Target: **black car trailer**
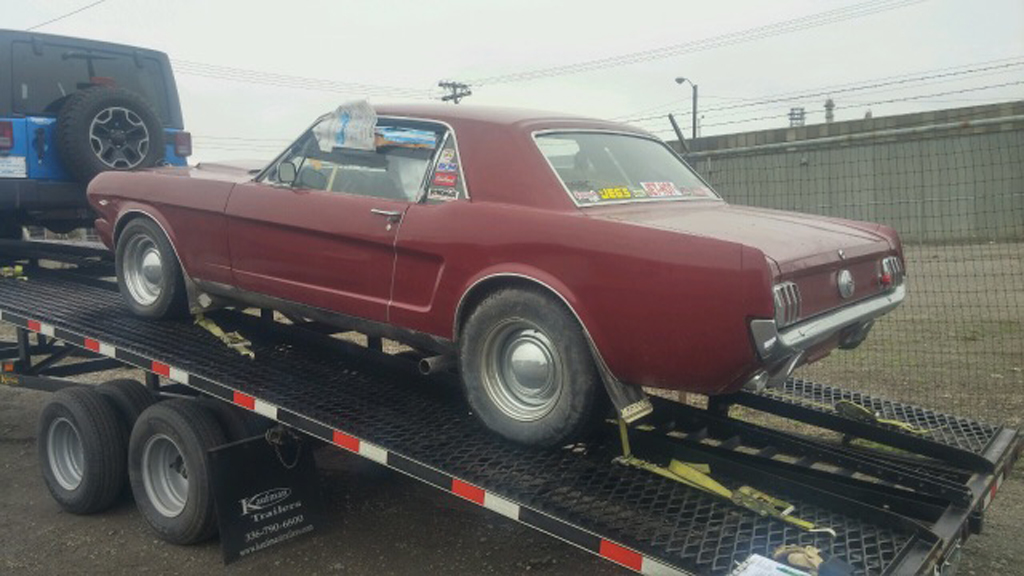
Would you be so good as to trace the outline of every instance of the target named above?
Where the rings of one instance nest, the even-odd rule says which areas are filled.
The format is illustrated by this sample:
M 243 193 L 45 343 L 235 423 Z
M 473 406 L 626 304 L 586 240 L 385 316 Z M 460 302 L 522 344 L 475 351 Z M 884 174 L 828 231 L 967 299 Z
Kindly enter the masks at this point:
M 209 315 L 219 326 L 247 337 L 255 358 L 245 357 L 193 322 L 146 321 L 132 316 L 119 300 L 108 252 L 60 244 L 3 241 L 0 250 L 9 277 L 0 279 L 0 321 L 16 327 L 17 340 L 0 347 L 4 385 L 53 391 L 75 384 L 67 378 L 118 366 L 141 367 L 153 394 L 184 393 L 211 397 L 386 466 L 643 574 L 728 574 L 755 553 L 770 558 L 782 545 L 814 546 L 838 574 L 950 574 L 956 569 L 963 540 L 981 531 L 985 510 L 1024 446 L 1018 431 L 831 386 L 791 378 L 781 387 L 711 399 L 705 409 L 653 397 L 655 413 L 629 432 L 630 449 L 651 462 L 694 462 L 721 486 L 734 490 L 746 485 L 793 505 L 785 514 L 817 526 L 814 532 L 773 513 L 765 513 L 639 467 L 623 465 L 620 429 L 613 423 L 594 441 L 561 449 L 537 449 L 511 444 L 485 431 L 470 414 L 452 374 L 420 375 L 411 354 L 388 355 L 373 338 L 366 347 L 341 340 L 321 324 L 277 321 L 271 312 L 223 310 Z M 58 270 L 41 262 L 61 262 Z

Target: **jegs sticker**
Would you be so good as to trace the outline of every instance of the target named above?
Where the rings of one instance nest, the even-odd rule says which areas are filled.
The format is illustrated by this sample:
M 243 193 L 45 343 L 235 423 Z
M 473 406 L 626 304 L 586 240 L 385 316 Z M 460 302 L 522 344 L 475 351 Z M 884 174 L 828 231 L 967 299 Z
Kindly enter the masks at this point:
M 436 172 L 431 183 L 435 186 L 455 187 L 457 180 L 457 175 L 453 173 Z
M 599 193 L 602 200 L 619 199 L 627 199 L 632 197 L 630 190 L 626 187 L 615 187 L 611 188 L 602 188 Z
M 457 163 L 453 162 L 439 162 L 437 166 L 437 172 L 456 172 L 458 168 Z
M 660 197 L 679 196 L 683 195 L 681 190 L 679 190 L 673 182 L 641 182 L 641 185 L 650 197 Z
M 444 201 L 445 202 L 456 200 L 458 199 L 458 193 L 456 189 L 449 187 L 443 188 L 430 188 L 427 195 L 428 200 Z
M 572 193 L 575 199 L 579 202 L 595 203 L 601 200 L 596 191 L 592 190 L 587 190 L 585 191 L 573 191 Z
M 452 162 L 454 158 L 454 149 L 449 148 L 442 150 L 440 155 L 439 162 L 444 163 Z

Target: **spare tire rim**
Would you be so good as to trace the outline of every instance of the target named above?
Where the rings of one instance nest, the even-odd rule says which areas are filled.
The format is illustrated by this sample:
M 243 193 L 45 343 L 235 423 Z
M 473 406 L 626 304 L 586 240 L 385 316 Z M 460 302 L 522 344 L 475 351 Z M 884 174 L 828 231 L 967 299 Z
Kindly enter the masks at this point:
M 157 511 L 165 517 L 172 518 L 181 514 L 188 501 L 188 490 L 189 486 L 188 473 L 183 456 L 177 444 L 168 435 L 158 434 L 148 439 L 143 449 L 141 474 L 147 497 Z
M 143 120 L 136 112 L 124 107 L 108 107 L 100 111 L 92 120 L 89 132 L 90 144 L 94 153 L 103 164 L 115 170 L 128 170 L 138 167 L 144 160 L 149 152 L 150 134 Z
M 66 418 L 61 417 L 56 419 L 50 424 L 47 435 L 47 455 L 52 473 L 59 485 L 64 489 L 70 491 L 76 490 L 82 482 L 84 470 L 84 451 L 78 431 L 75 425 Z
M 551 412 L 562 394 L 566 377 L 562 357 L 548 336 L 531 323 L 521 319 L 507 319 L 490 330 L 484 341 L 482 362 L 484 387 L 492 403 L 505 415 L 517 421 L 526 422 L 538 420 Z
M 128 239 L 123 258 L 123 274 L 125 283 L 132 298 L 141 305 L 150 306 L 161 296 L 164 277 L 164 272 L 162 264 L 162 254 L 154 239 L 145 234 L 138 234 Z

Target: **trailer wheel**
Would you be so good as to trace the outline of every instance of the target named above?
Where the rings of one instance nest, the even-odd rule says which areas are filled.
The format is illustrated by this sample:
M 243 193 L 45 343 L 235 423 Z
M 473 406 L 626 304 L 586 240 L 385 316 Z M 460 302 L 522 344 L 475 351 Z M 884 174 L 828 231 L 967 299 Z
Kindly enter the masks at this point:
M 603 406 L 602 388 L 596 366 L 581 327 L 569 310 L 561 303 L 538 291 L 518 289 L 503 289 L 488 296 L 472 311 L 460 335 L 460 370 L 467 399 L 472 409 L 488 428 L 512 440 L 529 445 L 552 446 L 580 439 L 594 428 Z
M 119 426 L 115 408 L 94 390 L 76 387 L 64 389 L 54 394 L 41 413 L 38 430 L 38 450 L 44 481 L 53 497 L 64 510 L 77 514 L 91 514 L 107 509 L 116 499 L 121 492 L 125 482 L 125 438 Z
M 187 311 L 187 298 L 182 269 L 170 241 L 155 222 L 147 218 L 139 217 L 127 223 L 117 239 L 115 255 L 115 266 L 119 289 L 125 301 L 132 312 L 140 316 L 155 318 L 162 318 L 183 316 Z
M 133 428 L 128 454 L 128 470 L 135 501 L 147 522 L 163 540 L 177 544 L 191 544 L 207 540 L 216 534 L 217 526 L 210 476 L 206 459 L 207 451 L 225 443 L 224 434 L 213 416 L 195 401 L 184 399 L 174 399 L 157 403 L 144 411 Z

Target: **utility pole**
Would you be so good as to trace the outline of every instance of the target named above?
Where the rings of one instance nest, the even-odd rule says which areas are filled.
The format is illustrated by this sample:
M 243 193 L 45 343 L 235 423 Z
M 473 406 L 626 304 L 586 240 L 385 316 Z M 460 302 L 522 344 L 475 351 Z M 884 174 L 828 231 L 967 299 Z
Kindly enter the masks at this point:
M 681 86 L 684 82 L 689 82 L 692 88 L 692 135 L 691 139 L 695 140 L 697 137 L 698 115 L 697 117 L 698 103 L 698 86 L 689 79 L 682 77 L 676 77 L 675 82 Z
M 438 86 L 450 92 L 441 97 L 441 101 L 453 101 L 454 104 L 459 104 L 461 99 L 471 95 L 472 93 L 467 84 L 453 81 L 439 81 Z

